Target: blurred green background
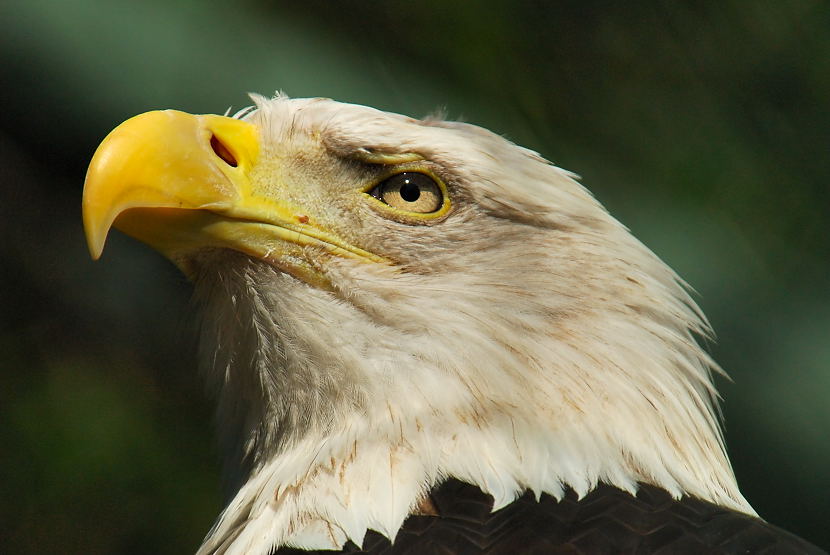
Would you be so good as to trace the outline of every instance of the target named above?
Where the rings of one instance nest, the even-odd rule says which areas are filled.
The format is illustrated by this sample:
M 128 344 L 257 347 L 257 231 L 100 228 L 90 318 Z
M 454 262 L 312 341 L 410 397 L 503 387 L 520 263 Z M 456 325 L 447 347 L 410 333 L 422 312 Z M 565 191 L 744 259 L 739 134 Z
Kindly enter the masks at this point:
M 578 173 L 599 199 L 694 287 L 719 336 L 711 350 L 735 381 L 721 379 L 728 446 L 743 491 L 762 516 L 825 547 L 830 546 L 830 267 L 830 5 L 823 1 L 758 2 L 753 0 L 618 2 L 591 0 L 552 2 L 283 2 L 256 0 L 235 3 L 145 0 L 5 1 L 0 9 L 0 248 L 0 440 L 0 553 L 184 553 L 194 551 L 221 507 L 218 460 L 212 439 L 211 409 L 196 371 L 188 285 L 169 263 L 146 247 L 114 232 L 100 263 L 88 259 L 78 210 L 86 163 L 105 134 L 128 116 L 157 107 L 220 113 L 250 104 L 244 93 L 283 90 L 291 96 L 326 96 L 418 116 L 442 107 L 453 117 L 484 125 Z

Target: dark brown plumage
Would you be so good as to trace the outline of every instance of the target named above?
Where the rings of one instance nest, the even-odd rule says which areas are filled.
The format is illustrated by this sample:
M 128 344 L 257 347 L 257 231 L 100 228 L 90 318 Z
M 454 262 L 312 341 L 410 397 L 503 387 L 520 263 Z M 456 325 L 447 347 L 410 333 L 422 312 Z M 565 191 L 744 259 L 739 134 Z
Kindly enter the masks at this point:
M 641 483 L 637 497 L 612 486 L 602 485 L 579 501 L 571 490 L 561 502 L 544 493 L 538 503 L 530 492 L 515 502 L 496 512 L 491 512 L 493 499 L 474 486 L 455 480 L 450 480 L 433 490 L 431 497 L 440 517 L 412 516 L 407 519 L 393 544 L 376 532 L 368 532 L 362 549 L 350 542 L 342 552 L 393 555 L 437 554 L 444 555 L 473 555 L 559 554 L 578 555 L 624 554 L 717 554 L 812 555 L 826 552 L 792 534 L 757 518 L 690 497 L 674 500 L 666 491 Z M 329 554 L 333 551 L 307 551 L 284 548 L 276 551 L 274 555 Z

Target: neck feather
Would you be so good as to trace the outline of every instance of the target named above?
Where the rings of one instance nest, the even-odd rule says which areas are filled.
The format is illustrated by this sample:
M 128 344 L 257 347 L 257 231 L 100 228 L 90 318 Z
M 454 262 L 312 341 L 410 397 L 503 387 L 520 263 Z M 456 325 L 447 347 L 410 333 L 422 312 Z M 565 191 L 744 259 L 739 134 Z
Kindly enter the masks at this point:
M 649 313 L 650 307 L 600 310 L 549 311 L 557 319 L 554 333 L 519 335 L 508 345 L 491 328 L 499 317 L 512 329 L 539 330 L 538 313 L 520 308 L 461 326 L 444 352 L 436 340 L 424 351 L 411 329 L 399 335 L 381 325 L 359 298 L 333 304 L 328 293 L 309 288 L 266 266 L 240 256 L 222 254 L 221 271 L 204 272 L 217 277 L 197 280 L 197 295 L 204 309 L 203 343 L 208 382 L 219 394 L 219 419 L 236 492 L 199 553 L 268 553 L 274 544 L 308 548 L 339 548 L 349 539 L 360 545 L 367 528 L 392 537 L 433 486 L 450 476 L 474 484 L 495 498 L 495 509 L 509 503 L 528 489 L 561 498 L 565 486 L 584 496 L 602 481 L 634 493 L 639 482 L 657 485 L 677 497 L 687 494 L 753 515 L 738 489 L 725 453 L 715 413 L 710 372 L 713 364 L 693 339 L 691 330 L 699 320 L 694 308 L 680 299 L 662 313 Z M 361 318 L 366 320 L 358 335 L 354 327 Z M 382 288 L 383 276 L 374 276 L 373 283 Z M 411 322 L 416 316 L 403 313 L 398 317 Z

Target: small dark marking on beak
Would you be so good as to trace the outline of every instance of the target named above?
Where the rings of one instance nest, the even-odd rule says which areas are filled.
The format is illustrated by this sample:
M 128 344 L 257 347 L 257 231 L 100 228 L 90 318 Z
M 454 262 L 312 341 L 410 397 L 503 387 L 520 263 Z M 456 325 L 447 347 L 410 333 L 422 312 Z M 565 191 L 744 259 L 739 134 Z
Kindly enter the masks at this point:
M 299 223 L 304 224 L 308 223 L 309 219 L 308 215 L 302 214 L 301 215 L 297 215 L 297 219 Z

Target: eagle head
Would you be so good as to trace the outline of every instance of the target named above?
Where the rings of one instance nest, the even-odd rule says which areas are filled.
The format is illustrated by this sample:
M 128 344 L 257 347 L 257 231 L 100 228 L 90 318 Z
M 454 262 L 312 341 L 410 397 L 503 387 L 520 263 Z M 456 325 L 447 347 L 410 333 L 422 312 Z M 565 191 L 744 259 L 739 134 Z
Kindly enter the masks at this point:
M 635 493 L 638 483 L 655 484 L 677 497 L 686 494 L 752 514 L 737 487 L 722 441 L 711 374 L 718 369 L 696 340 L 709 332 L 707 323 L 676 274 L 628 232 L 565 170 L 487 130 L 465 123 L 411 118 L 326 99 L 254 98 L 255 106 L 231 117 L 191 115 L 172 111 L 150 112 L 126 121 L 106 138 L 91 161 L 83 198 L 85 228 L 92 255 L 98 258 L 111 225 L 151 245 L 177 265 L 193 283 L 200 314 L 202 372 L 218 401 L 218 427 L 233 492 L 201 551 L 267 553 L 275 545 L 336 549 L 374 529 L 393 539 L 405 518 L 417 510 L 430 488 L 450 476 L 478 486 L 503 507 L 526 490 L 561 497 L 567 487 L 584 496 L 601 481 Z

